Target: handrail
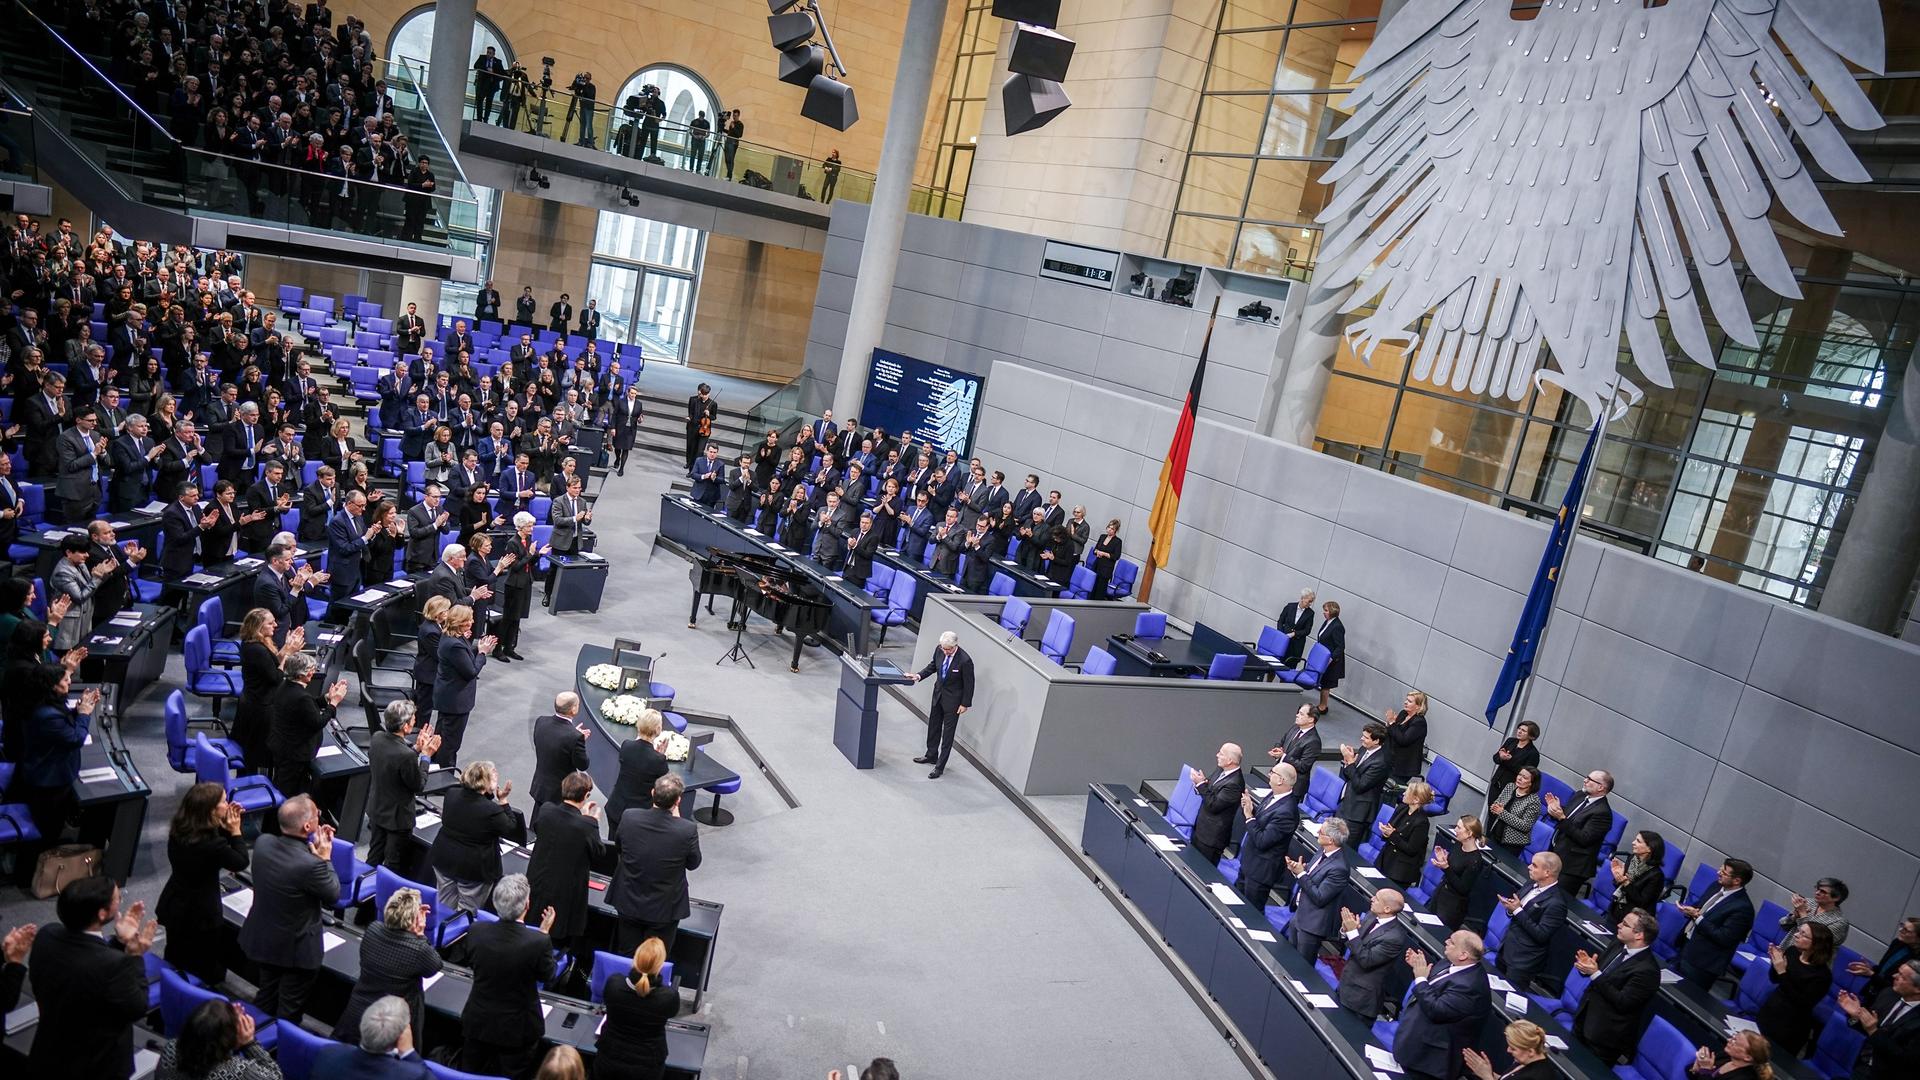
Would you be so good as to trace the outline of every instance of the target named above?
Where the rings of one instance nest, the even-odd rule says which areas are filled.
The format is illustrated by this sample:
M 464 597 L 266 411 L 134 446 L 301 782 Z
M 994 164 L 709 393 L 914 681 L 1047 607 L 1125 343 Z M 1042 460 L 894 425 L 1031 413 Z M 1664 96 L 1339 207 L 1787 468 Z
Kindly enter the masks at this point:
M 473 187 L 458 160 L 457 146 L 445 134 L 426 99 L 427 90 L 403 56 L 384 61 L 391 68 L 396 67 L 407 76 L 413 93 L 420 99 L 422 107 L 420 111 L 425 114 L 429 125 L 444 147 L 459 182 Z
M 13 6 L 42 28 L 45 33 L 57 42 L 77 60 L 95 75 L 138 116 L 142 117 L 176 146 L 181 145 L 180 141 L 166 126 L 148 113 L 111 78 L 97 68 L 85 55 L 42 19 L 21 0 L 10 0 Z

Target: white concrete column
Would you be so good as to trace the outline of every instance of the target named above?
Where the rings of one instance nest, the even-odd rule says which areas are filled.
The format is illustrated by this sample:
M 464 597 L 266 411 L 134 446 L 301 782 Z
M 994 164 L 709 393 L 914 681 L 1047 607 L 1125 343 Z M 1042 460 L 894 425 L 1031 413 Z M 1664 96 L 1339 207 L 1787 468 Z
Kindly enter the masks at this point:
M 1900 633 L 1900 610 L 1920 565 L 1920 463 L 1920 347 L 1910 355 L 1899 396 L 1891 404 L 1886 424 L 1875 446 L 1870 469 L 1849 520 L 1818 608 L 1819 612 L 1884 634 Z
M 838 417 L 858 416 L 874 349 L 880 344 L 887 317 L 905 224 L 921 134 L 924 126 L 948 0 L 911 0 L 890 104 L 880 160 L 855 285 L 833 405 Z
M 470 54 L 476 11 L 476 0 L 437 0 L 434 10 L 435 17 L 426 94 L 428 108 L 449 144 L 449 150 L 457 153 L 468 73 L 474 58 Z

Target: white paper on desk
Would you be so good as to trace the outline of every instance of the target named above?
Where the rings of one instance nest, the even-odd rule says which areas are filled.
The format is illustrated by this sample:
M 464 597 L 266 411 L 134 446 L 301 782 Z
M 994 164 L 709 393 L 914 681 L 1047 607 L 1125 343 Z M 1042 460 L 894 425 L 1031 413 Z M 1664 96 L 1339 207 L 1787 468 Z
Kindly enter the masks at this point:
M 1150 833 L 1147 837 L 1148 842 L 1158 850 L 1165 852 L 1172 852 L 1179 849 L 1179 844 L 1171 838 Z
M 1668 969 L 1663 968 L 1660 972 L 1660 982 L 1663 984 L 1672 984 L 1681 982 L 1681 977 L 1678 972 Z
M 239 915 L 244 916 L 249 913 L 253 899 L 253 891 L 249 889 L 242 889 L 225 895 L 221 901 L 223 906 Z
M 423 991 L 430 988 L 444 976 L 444 972 L 436 972 L 431 975 L 424 977 L 422 981 L 422 987 Z
M 1278 665 L 1283 662 L 1281 658 L 1265 654 L 1255 653 L 1256 658 L 1269 664 Z
M 1229 916 L 1229 924 L 1238 929 L 1248 929 L 1246 924 L 1241 918 Z
M 133 1076 L 137 1078 L 149 1077 L 155 1074 L 161 1056 L 155 1051 L 143 1048 L 135 1051 L 133 1059 Z
M 542 1008 L 543 1018 L 551 1015 L 554 1008 L 554 1005 L 550 1003 L 543 1003 Z
M 1361 875 L 1372 879 L 1381 880 L 1385 880 L 1385 875 L 1374 867 L 1366 866 L 1360 866 L 1355 868 Z
M 1559 1036 L 1548 1034 L 1545 1038 L 1548 1046 L 1555 1049 L 1564 1050 L 1568 1048 L 1566 1041 Z
M 771 549 L 777 551 L 784 551 L 789 550 L 780 544 L 770 542 L 767 546 Z
M 1400 1073 L 1404 1071 L 1387 1049 L 1369 1044 L 1365 1049 L 1365 1055 L 1369 1063 L 1377 1070 L 1390 1073 Z
M 842 575 L 836 574 L 829 574 L 826 580 L 833 581 L 839 581 L 843 580 Z
M 120 521 L 113 521 L 109 524 L 116 530 L 132 528 L 131 522 Z
M 507 854 L 511 853 L 515 850 L 517 845 L 511 841 L 503 840 L 500 843 L 500 849 L 502 854 Z
M 1314 1007 L 1324 1009 L 1333 1009 L 1338 1007 L 1334 998 L 1329 995 L 1314 993 L 1306 993 L 1305 998 L 1306 1002 Z
M 583 561 L 590 562 L 595 562 L 604 561 L 604 556 L 594 552 L 582 552 L 577 554 L 577 558 Z
M 328 745 L 320 748 L 315 754 L 316 758 L 334 756 L 344 754 L 344 749 L 337 745 Z
M 751 528 L 746 528 L 742 531 L 748 535 L 752 535 L 757 536 L 761 535 L 757 529 Z
M 78 780 L 82 783 L 94 783 L 114 780 L 118 775 L 112 766 L 103 766 L 80 770 L 78 774 Z
M 329 952 L 339 946 L 346 944 L 347 939 L 330 931 L 323 933 L 323 952 Z
M 1310 989 L 1305 983 L 1299 980 L 1289 978 L 1288 982 L 1295 991 L 1304 994 L 1309 993 Z
M 1729 1015 L 1723 1019 L 1726 1029 L 1730 1035 L 1735 1035 L 1749 1031 L 1758 1032 L 1759 1028 L 1754 1021 L 1741 1017 Z
M 98 634 L 93 634 L 89 640 L 89 644 L 93 645 L 108 646 L 115 646 L 123 642 L 124 638 L 118 637 L 114 637 Z
M 1499 976 L 1489 974 L 1489 984 L 1495 990 L 1504 993 L 1515 992 L 1515 987 L 1511 984 Z
M 19 1034 L 37 1022 L 39 1016 L 37 1002 L 27 1002 L 5 1015 L 4 1024 L 5 1034 L 10 1037 Z
M 217 583 L 222 580 L 219 576 L 203 573 L 195 573 L 184 579 L 185 583 L 196 585 L 207 585 Z
M 1223 904 L 1231 905 L 1241 903 L 1241 897 L 1229 886 L 1220 882 L 1213 882 L 1208 885 L 1209 890 L 1217 901 Z
M 256 568 L 262 564 L 262 560 L 255 557 L 247 557 L 235 560 L 234 566 L 238 568 L 252 569 Z
M 129 610 L 117 614 L 108 621 L 112 624 L 136 626 L 141 622 L 141 614 L 137 611 Z
M 1609 938 L 1613 937 L 1613 932 L 1597 923 L 1587 920 L 1579 920 L 1579 925 L 1592 935 L 1602 938 Z
M 1444 925 L 1442 920 L 1437 916 L 1427 912 L 1414 912 L 1414 919 L 1421 924 L 1438 926 Z
M 1277 939 L 1274 934 L 1269 931 L 1261 930 L 1249 929 L 1248 934 L 1252 939 L 1264 942 L 1275 942 Z
M 440 818 L 437 814 L 430 812 L 423 812 L 417 815 L 415 822 L 416 829 L 423 829 L 430 826 L 437 826 L 440 822 Z
M 1504 999 L 1508 1006 L 1516 1012 L 1522 1014 L 1526 1012 L 1529 1003 L 1527 998 L 1521 994 L 1509 992 L 1504 995 Z
M 1749 951 L 1741 950 L 1737 950 L 1737 955 L 1750 963 L 1757 961 L 1758 957 L 1756 953 Z
M 363 591 L 353 595 L 350 599 L 356 602 L 366 603 L 383 598 L 386 594 L 383 590 L 376 588 Z

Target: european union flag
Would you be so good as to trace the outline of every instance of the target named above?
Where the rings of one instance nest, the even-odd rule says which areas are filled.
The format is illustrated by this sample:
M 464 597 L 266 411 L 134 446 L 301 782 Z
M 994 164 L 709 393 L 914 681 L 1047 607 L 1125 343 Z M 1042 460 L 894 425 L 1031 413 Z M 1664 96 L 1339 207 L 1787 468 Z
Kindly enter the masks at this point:
M 1530 676 L 1539 644 L 1551 614 L 1559 579 L 1579 523 L 1589 471 L 1602 424 L 1595 423 L 1569 484 L 1518 623 L 1513 640 L 1489 699 L 1485 715 L 1490 726 L 1496 725 L 1499 711 L 1511 701 L 1519 685 Z

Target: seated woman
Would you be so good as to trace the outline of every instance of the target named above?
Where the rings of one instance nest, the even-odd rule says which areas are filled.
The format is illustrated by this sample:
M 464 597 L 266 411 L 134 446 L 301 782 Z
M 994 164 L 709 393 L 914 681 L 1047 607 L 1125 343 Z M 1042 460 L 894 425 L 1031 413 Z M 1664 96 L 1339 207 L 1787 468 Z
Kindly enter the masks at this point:
M 281 1080 L 282 1074 L 274 1060 L 255 1040 L 255 1021 L 240 1005 L 223 999 L 203 1002 L 190 1013 L 178 1036 L 164 1046 L 155 1074 L 158 1080 Z

